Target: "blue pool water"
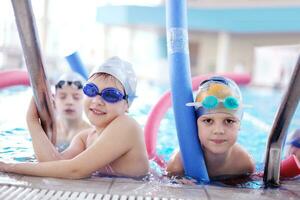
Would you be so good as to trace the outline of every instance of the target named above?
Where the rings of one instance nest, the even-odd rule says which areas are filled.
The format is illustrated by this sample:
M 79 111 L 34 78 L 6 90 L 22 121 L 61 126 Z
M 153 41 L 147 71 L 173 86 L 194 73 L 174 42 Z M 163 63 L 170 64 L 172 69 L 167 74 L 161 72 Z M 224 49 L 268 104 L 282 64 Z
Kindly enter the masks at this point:
M 31 140 L 26 128 L 25 117 L 28 104 L 32 95 L 31 88 L 18 86 L 0 90 L 0 109 L 1 113 L 0 118 L 0 160 L 15 162 L 27 161 L 33 159 L 33 152 L 31 144 Z M 244 103 L 252 106 L 244 111 L 245 112 L 238 140 L 238 142 L 248 150 L 256 161 L 258 170 L 262 170 L 268 133 L 281 100 L 283 91 L 270 89 L 242 87 L 242 92 L 244 99 Z M 159 86 L 149 82 L 141 82 L 137 90 L 138 97 L 131 108 L 130 113 L 142 126 L 144 126 L 151 108 L 166 90 L 168 86 Z M 172 109 L 170 109 L 161 123 L 158 135 L 157 148 L 157 152 L 165 158 L 165 160 L 169 160 L 170 156 L 175 148 L 178 148 L 178 143 L 176 135 L 175 124 Z M 300 127 L 300 111 L 299 105 L 288 132 Z

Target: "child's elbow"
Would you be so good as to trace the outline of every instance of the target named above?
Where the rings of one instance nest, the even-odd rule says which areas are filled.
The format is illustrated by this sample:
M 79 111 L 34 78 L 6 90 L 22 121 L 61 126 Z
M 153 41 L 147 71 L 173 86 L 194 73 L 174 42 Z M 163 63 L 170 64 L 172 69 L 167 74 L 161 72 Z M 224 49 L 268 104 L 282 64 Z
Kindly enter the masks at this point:
M 63 178 L 74 179 L 80 179 L 88 177 L 92 174 L 84 168 L 79 166 L 70 164 L 66 172 L 63 176 Z
M 73 180 L 78 179 L 82 179 L 90 176 L 90 174 L 82 171 L 83 170 L 79 170 L 73 169 L 75 170 L 71 170 L 68 174 L 68 177 L 65 177 L 69 179 L 75 179 Z

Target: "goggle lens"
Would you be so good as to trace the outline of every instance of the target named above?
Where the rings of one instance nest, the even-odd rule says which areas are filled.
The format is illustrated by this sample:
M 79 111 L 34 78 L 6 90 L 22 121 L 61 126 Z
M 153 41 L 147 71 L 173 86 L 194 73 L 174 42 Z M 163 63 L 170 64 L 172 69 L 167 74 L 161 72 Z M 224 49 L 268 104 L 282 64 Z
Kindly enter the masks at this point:
M 104 100 L 108 102 L 115 103 L 123 99 L 123 94 L 119 91 L 114 88 L 108 88 L 104 89 L 101 93 L 101 96 Z
M 99 92 L 98 88 L 95 84 L 89 83 L 87 84 L 83 87 L 83 91 L 86 96 L 91 97 L 95 97 Z
M 230 110 L 234 110 L 238 108 L 239 104 L 236 98 L 231 96 L 230 96 L 226 98 L 225 99 L 223 103 L 224 107 Z
M 214 96 L 207 96 L 202 102 L 202 106 L 207 109 L 212 109 L 216 107 L 217 107 L 218 103 L 218 99 Z

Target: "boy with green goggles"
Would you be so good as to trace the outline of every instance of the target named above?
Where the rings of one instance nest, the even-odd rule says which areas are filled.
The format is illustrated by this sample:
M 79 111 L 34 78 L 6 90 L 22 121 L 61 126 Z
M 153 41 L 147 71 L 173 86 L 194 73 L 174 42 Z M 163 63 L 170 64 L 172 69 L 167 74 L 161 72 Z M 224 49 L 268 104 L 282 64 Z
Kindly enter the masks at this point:
M 197 116 L 198 137 L 201 143 L 209 176 L 212 179 L 222 176 L 241 175 L 254 173 L 255 168 L 255 164 L 248 152 L 243 147 L 236 143 L 243 113 L 242 97 L 238 86 L 230 79 L 223 77 L 211 77 L 200 84 L 195 101 L 191 103 L 187 103 L 187 106 L 194 106 Z M 166 171 L 172 175 L 179 175 L 184 174 L 184 170 L 181 156 L 179 150 L 173 154 L 168 164 Z
M 221 112 L 231 114 L 235 116 L 239 119 L 241 119 L 243 114 L 242 96 L 238 86 L 231 80 L 223 77 L 213 77 L 206 80 L 201 83 L 198 90 L 197 95 L 195 102 L 187 103 L 186 106 L 194 106 L 196 110 L 197 118 L 205 114 Z

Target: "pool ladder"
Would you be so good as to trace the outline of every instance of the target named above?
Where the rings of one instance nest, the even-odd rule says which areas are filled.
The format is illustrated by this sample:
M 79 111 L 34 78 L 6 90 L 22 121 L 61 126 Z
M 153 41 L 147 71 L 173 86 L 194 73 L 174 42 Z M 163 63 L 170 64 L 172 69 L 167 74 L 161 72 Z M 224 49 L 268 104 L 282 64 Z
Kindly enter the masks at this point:
M 277 112 L 268 140 L 267 147 L 265 164 L 264 173 L 264 182 L 266 187 L 278 187 L 280 184 L 280 168 L 281 156 L 282 148 L 286 139 L 287 131 L 292 118 L 297 108 L 299 102 L 300 94 L 300 56 L 299 56 L 289 84 L 278 111 Z

